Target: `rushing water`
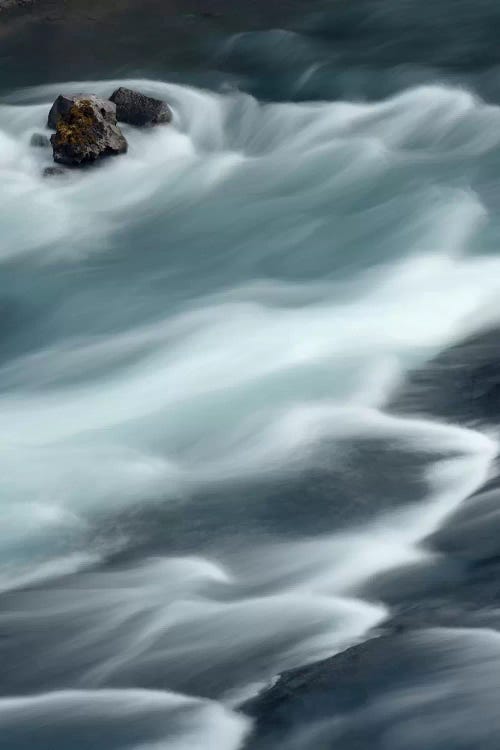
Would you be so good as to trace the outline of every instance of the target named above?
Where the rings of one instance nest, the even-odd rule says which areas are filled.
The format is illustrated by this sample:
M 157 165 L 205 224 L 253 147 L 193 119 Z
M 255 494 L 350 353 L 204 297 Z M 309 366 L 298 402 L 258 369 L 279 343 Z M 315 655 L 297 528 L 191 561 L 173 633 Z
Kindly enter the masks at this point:
M 500 279 L 499 232 L 500 108 L 481 99 L 474 90 L 439 78 L 410 86 L 401 71 L 385 72 L 390 94 L 360 101 L 359 86 L 337 99 L 319 77 L 326 40 L 305 43 L 298 33 L 274 32 L 274 55 L 282 61 L 275 80 L 265 82 L 266 100 L 254 98 L 256 86 L 219 72 L 213 89 L 159 80 L 64 81 L 10 92 L 0 106 L 0 511 L 0 657 L 0 747 L 4 750 L 237 750 L 250 726 L 236 707 L 282 671 L 333 654 L 360 640 L 389 615 L 386 605 L 359 593 L 375 575 L 424 558 L 418 542 L 438 528 L 443 518 L 488 479 L 497 450 L 496 434 L 424 417 L 396 415 L 384 409 L 407 372 L 466 334 L 498 318 Z M 109 94 L 120 83 L 166 99 L 175 111 L 173 125 L 141 131 L 125 126 L 130 152 L 97 168 L 50 179 L 41 178 L 51 153 L 30 147 L 30 135 L 43 129 L 49 105 L 61 90 Z M 220 54 L 247 61 L 256 39 L 269 49 L 268 34 L 226 39 Z M 365 71 L 365 88 L 378 74 Z M 282 68 L 296 50 L 286 76 Z

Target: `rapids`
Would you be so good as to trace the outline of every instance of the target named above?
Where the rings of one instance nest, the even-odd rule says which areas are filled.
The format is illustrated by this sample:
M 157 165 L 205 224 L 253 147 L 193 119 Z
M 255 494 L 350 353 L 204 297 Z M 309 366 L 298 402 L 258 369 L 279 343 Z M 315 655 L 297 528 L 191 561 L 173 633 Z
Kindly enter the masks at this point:
M 386 406 L 408 372 L 467 334 L 497 321 L 500 278 L 498 190 L 500 109 L 464 87 L 441 82 L 408 87 L 376 100 L 262 101 L 231 82 L 213 89 L 161 80 L 62 81 L 8 92 L 0 105 L 0 601 L 0 747 L 4 750 L 161 750 L 238 750 L 251 724 L 236 708 L 284 670 L 316 661 L 360 641 L 389 615 L 387 606 L 358 592 L 375 575 L 425 558 L 420 542 L 491 475 L 498 447 L 496 431 L 392 413 Z M 42 131 L 49 105 L 60 91 L 86 90 L 107 95 L 120 84 L 166 99 L 175 112 L 172 126 L 143 131 L 124 126 L 130 153 L 93 169 L 51 179 L 41 177 L 50 153 L 29 146 L 32 133 Z M 297 90 L 315 72 L 305 58 Z

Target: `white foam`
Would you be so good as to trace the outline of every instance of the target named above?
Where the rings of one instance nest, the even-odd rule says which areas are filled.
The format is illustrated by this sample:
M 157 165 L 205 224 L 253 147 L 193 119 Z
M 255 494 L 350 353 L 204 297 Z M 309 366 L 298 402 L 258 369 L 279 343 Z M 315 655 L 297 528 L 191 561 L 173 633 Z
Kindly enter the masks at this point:
M 286 199 L 291 208 L 296 203 L 290 188 L 295 187 L 305 216 L 307 208 L 344 195 L 347 188 L 358 193 L 375 179 L 382 179 L 395 165 L 414 160 L 416 169 L 422 156 L 437 155 L 442 159 L 475 157 L 496 147 L 499 137 L 500 111 L 477 100 L 467 92 L 437 86 L 415 89 L 380 104 L 329 103 L 260 105 L 250 97 L 239 93 L 219 94 L 183 86 L 138 80 L 125 83 L 170 100 L 175 114 L 173 126 L 146 132 L 124 127 L 131 146 L 127 157 L 110 161 L 103 170 L 69 175 L 66 180 L 41 179 L 42 164 L 50 159 L 43 149 L 29 148 L 29 138 L 35 129 L 44 128 L 47 107 L 59 91 L 82 88 L 107 95 L 119 82 L 69 82 L 21 92 L 0 108 L 0 163 L 4 170 L 1 192 L 2 245 L 0 259 L 38 249 L 38 261 L 45 262 L 74 254 L 77 259 L 99 240 L 101 250 L 105 249 L 105 238 L 115 225 L 134 221 L 134 214 L 146 210 L 152 215 L 176 210 L 181 205 L 196 205 L 214 191 L 226 192 L 228 207 L 241 196 L 243 205 L 252 199 L 257 209 L 266 212 L 261 200 Z M 446 224 L 452 235 L 460 231 L 464 218 L 453 189 L 444 207 L 457 215 Z M 17 208 L 30 202 L 31 220 L 28 227 Z M 44 100 L 44 104 L 25 104 L 34 98 Z M 245 227 L 244 211 L 239 218 Z

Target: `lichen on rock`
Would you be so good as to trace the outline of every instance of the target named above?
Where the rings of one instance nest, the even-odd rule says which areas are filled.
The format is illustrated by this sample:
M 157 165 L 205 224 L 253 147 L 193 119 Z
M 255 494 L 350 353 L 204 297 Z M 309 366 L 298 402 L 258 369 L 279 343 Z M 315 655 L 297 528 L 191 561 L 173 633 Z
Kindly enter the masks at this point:
M 59 95 L 53 104 L 49 112 L 47 124 L 49 128 L 55 130 L 58 122 L 61 117 L 66 118 L 74 104 L 84 100 L 90 102 L 98 108 L 104 118 L 115 124 L 117 121 L 116 105 L 109 100 L 92 94 L 79 93 L 71 95 Z
M 105 156 L 121 154 L 127 151 L 127 142 L 116 122 L 116 118 L 110 113 L 109 102 L 93 97 L 79 99 L 75 98 L 70 108 L 59 113 L 56 128 L 56 132 L 51 138 L 54 160 L 59 163 L 76 166 L 95 161 Z

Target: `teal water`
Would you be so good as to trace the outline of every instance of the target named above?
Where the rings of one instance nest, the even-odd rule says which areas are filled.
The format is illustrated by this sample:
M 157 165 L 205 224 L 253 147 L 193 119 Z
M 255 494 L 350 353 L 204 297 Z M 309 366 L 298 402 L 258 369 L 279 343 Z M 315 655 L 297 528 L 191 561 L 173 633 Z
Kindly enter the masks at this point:
M 391 92 L 362 99 L 357 88 L 338 99 L 320 79 L 324 41 L 309 41 L 302 57 L 300 36 L 273 32 L 280 61 L 297 51 L 286 77 L 262 82 L 266 95 L 219 70 L 212 88 L 179 81 L 139 79 L 58 82 L 12 90 L 0 106 L 0 415 L 0 575 L 3 678 L 0 682 L 0 722 L 5 750 L 161 749 L 237 750 L 249 727 L 235 707 L 282 671 L 340 651 L 385 619 L 387 607 L 358 595 L 359 586 L 377 573 L 423 558 L 418 542 L 487 477 L 496 453 L 496 435 L 433 420 L 390 415 L 384 408 L 407 372 L 466 334 L 496 320 L 500 275 L 497 175 L 500 167 L 500 109 L 468 85 L 440 79 L 412 84 L 393 70 Z M 58 93 L 85 90 L 108 95 L 119 82 L 168 100 L 174 111 L 173 125 L 143 132 L 125 127 L 130 153 L 98 168 L 49 180 L 41 177 L 51 153 L 29 147 L 30 135 L 43 129 L 48 108 Z M 226 39 L 225 56 L 255 37 Z M 366 88 L 376 74 L 366 71 Z

